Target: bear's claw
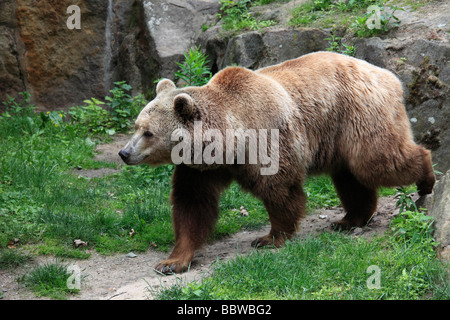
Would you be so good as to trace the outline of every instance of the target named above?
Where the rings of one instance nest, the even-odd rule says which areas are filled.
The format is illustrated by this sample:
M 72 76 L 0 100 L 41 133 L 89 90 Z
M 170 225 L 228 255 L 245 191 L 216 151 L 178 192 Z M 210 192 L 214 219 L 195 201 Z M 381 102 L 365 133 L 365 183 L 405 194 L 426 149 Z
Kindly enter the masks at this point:
M 288 236 L 279 234 L 278 236 L 274 236 L 270 234 L 265 236 L 258 238 L 253 241 L 252 240 L 251 246 L 255 248 L 260 248 L 268 246 L 281 247 L 289 237 Z
M 181 273 L 189 269 L 189 266 L 183 264 L 173 263 L 165 263 L 164 261 L 155 266 L 154 270 L 159 273 L 167 275 L 170 274 Z

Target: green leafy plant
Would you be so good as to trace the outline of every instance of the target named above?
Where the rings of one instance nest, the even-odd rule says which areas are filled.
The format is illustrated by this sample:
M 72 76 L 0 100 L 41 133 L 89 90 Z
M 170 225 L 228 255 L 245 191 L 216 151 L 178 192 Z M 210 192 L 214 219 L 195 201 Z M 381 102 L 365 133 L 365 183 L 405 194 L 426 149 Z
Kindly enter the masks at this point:
M 425 209 L 418 209 L 412 198 L 413 191 L 408 190 L 408 188 L 400 187 L 399 186 L 397 195 L 394 197 L 397 199 L 396 206 L 399 210 L 399 214 L 396 218 L 392 220 L 390 227 L 394 238 L 397 243 L 409 245 L 413 244 L 417 246 L 425 248 L 424 252 L 427 252 L 434 256 L 434 248 L 437 244 L 432 236 L 433 230 L 432 225 L 434 221 L 433 217 L 426 215 Z
M 130 127 L 131 123 L 130 119 L 136 117 L 141 110 L 144 106 L 146 102 L 142 94 L 132 97 L 128 92 L 133 88 L 124 81 L 114 82 L 115 86 L 110 92 L 112 93 L 112 97 L 108 96 L 104 98 L 107 100 L 107 104 L 110 108 L 110 117 L 112 128 L 116 131 L 120 132 L 125 131 Z
M 70 108 L 69 113 L 72 117 L 71 120 L 72 124 L 77 126 L 82 131 L 84 127 L 94 134 L 105 134 L 113 135 L 115 132 L 115 130 L 110 129 L 111 124 L 109 118 L 109 114 L 107 110 L 102 107 L 105 103 L 95 98 L 90 98 L 92 99 L 82 101 L 86 104 L 84 106 L 74 107 Z
M 179 67 L 179 71 L 175 72 L 175 76 L 180 79 L 188 86 L 202 86 L 208 82 L 212 75 L 208 65 L 209 62 L 206 55 L 200 51 L 199 47 L 193 47 L 183 54 L 185 59 L 183 63 L 176 63 Z
M 412 195 L 414 192 L 414 190 L 411 190 L 405 187 L 398 187 L 397 190 L 397 194 L 395 195 L 395 199 L 397 199 L 396 206 L 398 209 L 399 207 L 399 213 L 401 213 L 404 211 L 418 211 L 418 209 L 413 199 L 412 200 Z
M 434 221 L 433 217 L 427 215 L 422 211 L 411 211 L 407 210 L 400 213 L 398 217 L 391 221 L 391 230 L 393 231 L 393 235 L 396 240 L 402 243 L 420 243 L 424 245 L 431 245 L 430 248 L 437 245 L 432 235 L 433 230 L 432 225 Z
M 394 13 L 398 10 L 404 10 L 403 8 L 396 6 L 391 5 L 388 10 L 386 7 L 378 6 L 379 10 L 379 14 L 374 10 L 366 13 L 362 16 L 356 17 L 351 27 L 351 28 L 355 33 L 358 37 L 368 37 L 376 35 L 385 33 L 399 25 L 401 21 Z M 379 28 L 375 27 L 369 28 L 370 23 L 376 21 L 374 20 L 378 20 L 379 24 Z
M 49 123 L 50 123 L 56 128 L 61 128 L 65 126 L 65 122 L 64 122 L 66 115 L 66 113 L 62 111 L 56 111 L 52 110 L 54 111 L 47 111 L 46 113 L 42 112 L 40 112 L 40 117 L 42 121 L 42 127 L 44 127 Z
M 7 100 L 3 102 L 6 108 L 5 113 L 0 116 L 0 118 L 10 118 L 13 116 L 28 116 L 33 115 L 36 108 L 36 106 L 30 103 L 31 94 L 25 91 L 26 92 L 20 92 L 19 95 L 20 96 L 19 100 L 15 100 L 17 99 L 8 95 L 7 96 Z
M 105 97 L 107 108 L 103 107 L 106 103 L 96 98 L 84 100 L 85 105 L 70 108 L 69 113 L 71 117 L 71 125 L 75 126 L 78 131 L 88 131 L 95 135 L 100 134 L 113 135 L 117 132 L 122 132 L 128 130 L 131 124 L 130 119 L 135 118 L 144 106 L 146 102 L 143 95 L 133 97 L 127 92 L 131 90 L 131 87 L 123 81 L 115 82 L 115 87 L 111 90 L 112 96 Z
M 324 39 L 329 41 L 329 46 L 326 51 L 330 51 L 340 53 L 351 56 L 354 56 L 356 51 L 356 47 L 352 45 L 348 45 L 342 42 L 342 38 L 335 35 L 336 31 L 334 27 L 331 31 L 329 39 L 328 37 Z

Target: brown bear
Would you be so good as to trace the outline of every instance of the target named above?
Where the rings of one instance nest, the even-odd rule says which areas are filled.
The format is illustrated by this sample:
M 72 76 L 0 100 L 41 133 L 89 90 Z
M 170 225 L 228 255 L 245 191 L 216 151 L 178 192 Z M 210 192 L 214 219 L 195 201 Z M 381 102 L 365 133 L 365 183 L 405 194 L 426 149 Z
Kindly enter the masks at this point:
M 171 81 L 166 79 L 159 82 L 156 89 L 158 95 L 142 111 L 136 121 L 135 134 L 119 154 L 126 163 L 132 165 L 144 163 L 152 165 L 175 163 L 172 185 L 173 224 L 175 231 L 175 246 L 169 258 L 156 265 L 156 270 L 163 273 L 181 272 L 188 267 L 195 251 L 204 243 L 218 219 L 220 193 L 234 180 L 264 203 L 270 218 L 271 229 L 269 234 L 254 241 L 252 245 L 259 247 L 271 244 L 279 246 L 296 233 L 299 221 L 305 212 L 305 195 L 301 187 L 307 174 L 330 174 L 346 213 L 345 217 L 335 225 L 345 229 L 366 224 L 377 208 L 377 189 L 381 186 L 395 186 L 416 183 L 420 195 L 431 193 L 435 181 L 430 152 L 413 141 L 410 125 L 403 102 L 403 94 L 401 82 L 390 72 L 358 59 L 330 52 L 318 52 L 254 71 L 239 67 L 229 67 L 220 71 L 205 86 L 177 89 Z M 234 131 L 236 141 L 244 135 L 245 154 L 239 161 L 237 153 L 225 151 L 230 128 Z M 278 163 L 274 172 L 263 174 L 269 163 L 258 159 L 251 161 L 251 153 L 259 151 Z M 215 148 L 211 155 L 215 161 L 202 161 L 201 156 L 214 142 Z M 196 143 L 197 128 L 210 133 L 200 134 L 201 142 Z M 252 141 L 250 132 L 266 138 Z M 181 140 L 187 143 L 180 147 Z

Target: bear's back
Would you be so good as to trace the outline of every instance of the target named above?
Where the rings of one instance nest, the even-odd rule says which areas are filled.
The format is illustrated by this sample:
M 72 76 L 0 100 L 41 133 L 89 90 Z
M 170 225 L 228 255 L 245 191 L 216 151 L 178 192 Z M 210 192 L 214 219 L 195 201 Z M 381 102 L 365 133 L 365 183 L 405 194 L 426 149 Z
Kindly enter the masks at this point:
M 381 99 L 387 96 L 398 95 L 403 96 L 402 87 L 400 82 L 394 74 L 387 70 L 378 67 L 362 60 L 344 55 L 330 52 L 317 52 L 302 56 L 296 59 L 286 61 L 280 64 L 260 69 L 255 72 L 270 77 L 278 82 L 293 95 L 299 93 L 307 97 L 327 97 L 327 103 L 334 102 L 329 100 L 331 98 L 330 94 L 349 94 L 356 91 L 360 94 L 365 92 L 378 94 Z

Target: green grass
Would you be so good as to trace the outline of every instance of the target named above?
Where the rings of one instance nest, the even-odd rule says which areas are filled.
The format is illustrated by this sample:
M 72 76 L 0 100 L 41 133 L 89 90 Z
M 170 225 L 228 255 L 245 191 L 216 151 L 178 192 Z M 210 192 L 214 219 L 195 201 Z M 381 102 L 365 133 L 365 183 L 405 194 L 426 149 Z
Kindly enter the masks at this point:
M 351 36 L 364 37 L 368 37 L 383 34 L 395 27 L 399 25 L 400 21 L 394 13 L 398 10 L 404 10 L 400 7 L 406 4 L 402 2 L 394 2 L 386 0 L 353 0 L 336 2 L 331 0 L 312 0 L 306 2 L 295 8 L 292 12 L 292 17 L 289 22 L 289 25 L 296 26 L 308 26 L 322 28 L 337 28 L 341 30 L 346 29 Z M 373 10 L 369 13 L 369 8 L 373 6 L 378 7 L 380 11 L 378 18 L 380 24 L 379 27 L 370 29 L 367 24 L 374 19 Z
M 432 251 L 398 243 L 392 243 L 388 237 L 371 240 L 356 238 L 338 233 L 322 233 L 320 235 L 290 242 L 278 250 L 264 250 L 256 251 L 247 256 L 241 256 L 226 263 L 220 262 L 214 267 L 212 275 L 203 279 L 203 281 L 186 284 L 181 281 L 172 287 L 157 292 L 157 299 L 249 299 L 253 300 L 264 299 L 370 299 L 417 299 L 429 297 L 433 299 L 448 299 L 450 295 L 448 279 L 448 271 L 443 263 L 436 259 Z M 371 266 L 375 266 L 380 269 L 379 288 L 373 286 Z
M 19 279 L 19 282 L 23 284 L 31 290 L 38 296 L 44 296 L 61 300 L 65 299 L 72 294 L 78 293 L 80 289 L 72 288 L 68 285 L 68 281 L 72 274 L 67 266 L 57 261 L 51 263 L 47 263 L 43 265 L 39 265 L 35 267 Z
M 330 0 L 321 0 L 315 1 L 308 1 L 295 8 L 292 12 L 292 18 L 289 22 L 290 25 L 297 26 L 310 26 L 328 28 L 334 25 L 341 26 L 348 26 L 355 15 L 362 15 L 365 13 L 367 6 L 373 5 L 384 4 L 383 0 L 344 1 L 336 3 Z
M 243 30 L 257 30 L 275 25 L 277 23 L 272 20 L 259 20 L 252 16 L 249 10 L 252 5 L 257 5 L 267 4 L 276 0 L 261 0 L 257 1 L 249 0 L 239 0 L 235 1 L 231 0 L 220 0 L 221 8 L 222 13 L 218 15 L 223 20 L 223 29 L 225 30 L 237 32 Z
M 30 255 L 21 251 L 22 250 L 10 249 L 7 249 L 0 251 L 0 269 L 11 270 L 20 266 L 32 260 L 31 255 Z

